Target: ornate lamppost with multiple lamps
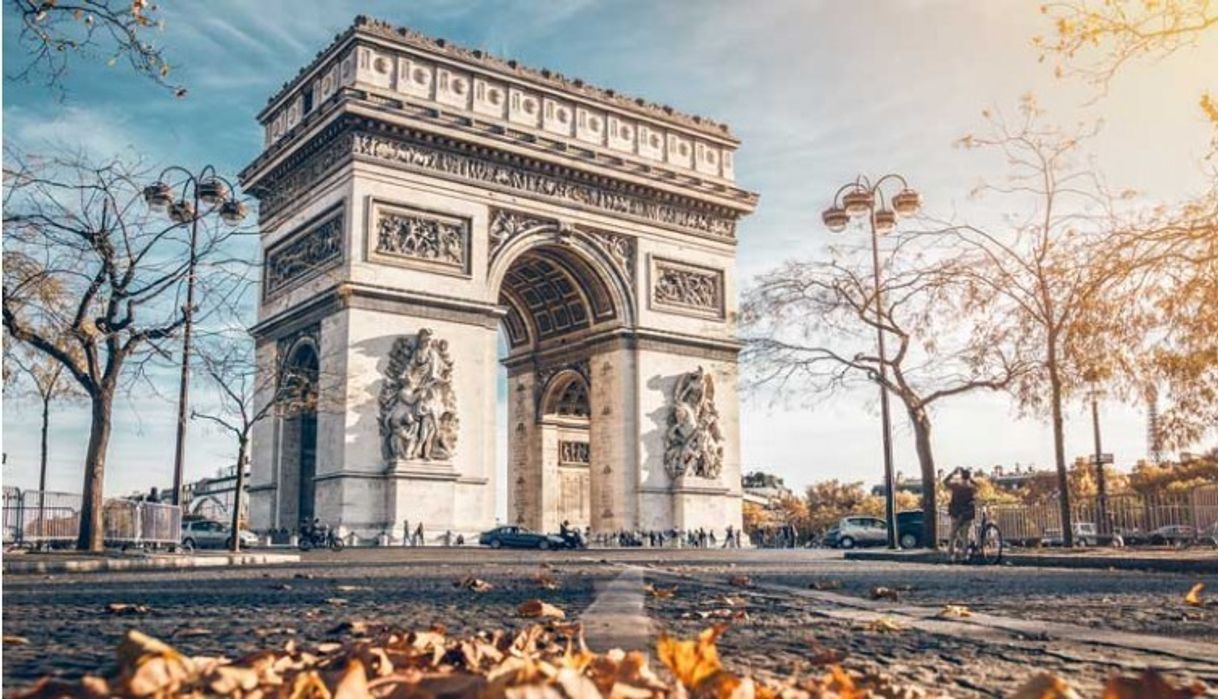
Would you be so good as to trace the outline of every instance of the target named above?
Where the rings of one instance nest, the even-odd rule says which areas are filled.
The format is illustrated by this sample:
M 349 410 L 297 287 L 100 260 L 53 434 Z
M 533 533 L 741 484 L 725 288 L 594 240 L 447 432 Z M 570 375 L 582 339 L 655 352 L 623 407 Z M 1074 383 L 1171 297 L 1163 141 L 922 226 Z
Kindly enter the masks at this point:
M 190 226 L 186 297 L 184 309 L 183 340 L 176 433 L 173 490 L 173 504 L 181 506 L 189 387 L 189 375 L 194 309 L 194 297 L 198 255 L 198 228 L 201 220 L 214 215 L 230 226 L 238 226 L 248 212 L 246 206 L 234 196 L 235 189 L 228 180 L 219 175 L 213 166 L 207 165 L 196 174 L 180 166 L 171 166 L 162 171 L 155 182 L 144 188 L 143 195 L 145 202 L 152 211 L 165 212 L 172 223 Z M 167 181 L 171 178 L 180 178 L 176 182 L 177 189 Z M 239 508 L 239 492 L 236 499 Z
M 896 548 L 899 539 L 895 509 L 895 489 L 890 410 L 887 384 L 887 362 L 881 293 L 881 269 L 879 257 L 879 237 L 894 230 L 899 216 L 914 215 L 921 208 L 921 198 L 899 174 L 888 174 L 873 182 L 862 176 L 840 188 L 834 196 L 832 205 L 822 213 L 822 221 L 831 232 L 845 231 L 851 221 L 865 216 L 870 228 L 873 269 L 874 294 L 879 362 L 879 373 L 885 494 L 885 510 L 889 548 Z M 889 197 L 884 188 L 891 185 L 900 188 Z

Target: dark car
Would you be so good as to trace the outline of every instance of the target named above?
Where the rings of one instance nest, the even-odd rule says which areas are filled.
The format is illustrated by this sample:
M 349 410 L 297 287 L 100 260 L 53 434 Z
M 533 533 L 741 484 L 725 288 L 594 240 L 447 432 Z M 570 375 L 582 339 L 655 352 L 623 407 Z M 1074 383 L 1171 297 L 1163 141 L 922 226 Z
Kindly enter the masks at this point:
M 566 544 L 562 537 L 534 532 L 524 527 L 516 525 L 508 525 L 495 528 L 479 535 L 479 543 L 494 548 L 506 547 L 511 548 L 534 548 L 543 550 L 564 548 Z
M 924 521 L 923 513 L 920 509 L 896 513 L 897 523 L 898 541 L 900 548 L 905 549 L 915 548 L 921 545 L 923 537 Z

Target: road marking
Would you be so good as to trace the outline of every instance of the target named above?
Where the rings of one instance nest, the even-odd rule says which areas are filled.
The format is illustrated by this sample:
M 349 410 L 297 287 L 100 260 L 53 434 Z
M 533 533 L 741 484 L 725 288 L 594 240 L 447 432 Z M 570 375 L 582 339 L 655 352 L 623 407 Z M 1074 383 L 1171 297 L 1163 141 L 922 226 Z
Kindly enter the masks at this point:
M 590 606 L 580 616 L 588 645 L 593 651 L 603 652 L 615 649 L 649 651 L 652 625 L 644 610 L 643 569 L 628 566 L 611 580 L 605 583 Z

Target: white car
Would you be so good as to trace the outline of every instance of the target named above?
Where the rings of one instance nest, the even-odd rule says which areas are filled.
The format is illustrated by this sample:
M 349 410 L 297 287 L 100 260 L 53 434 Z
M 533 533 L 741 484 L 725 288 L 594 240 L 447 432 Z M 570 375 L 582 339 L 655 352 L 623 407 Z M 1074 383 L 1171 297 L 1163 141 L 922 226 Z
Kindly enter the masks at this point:
M 191 549 L 210 548 L 225 549 L 230 547 L 231 539 L 231 531 L 229 526 L 220 522 L 209 520 L 195 520 L 182 522 L 182 529 L 181 544 L 183 548 Z M 255 534 L 243 529 L 240 533 L 240 542 L 242 547 L 256 546 L 258 542 Z
M 825 536 L 825 543 L 836 548 L 849 549 L 861 546 L 883 545 L 887 543 L 887 526 L 884 520 L 875 517 L 865 516 L 852 516 L 841 519 L 838 524 L 827 532 Z
M 1083 522 L 1075 522 L 1072 526 L 1074 537 L 1074 547 L 1097 546 L 1099 542 L 1097 529 L 1095 523 Z M 1044 535 L 1040 542 L 1041 547 L 1064 546 L 1061 528 L 1050 528 L 1044 530 Z

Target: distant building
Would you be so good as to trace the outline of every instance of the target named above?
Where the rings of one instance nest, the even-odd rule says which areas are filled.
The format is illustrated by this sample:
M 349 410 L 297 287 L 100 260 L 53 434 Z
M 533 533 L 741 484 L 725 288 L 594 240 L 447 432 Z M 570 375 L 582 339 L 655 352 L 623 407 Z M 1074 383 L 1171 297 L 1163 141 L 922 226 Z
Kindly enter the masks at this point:
M 784 483 L 783 478 L 760 471 L 753 471 L 742 476 L 743 501 L 747 503 L 751 503 L 767 509 L 774 509 L 783 498 L 790 497 L 793 493 Z
M 214 476 L 206 477 L 183 484 L 183 504 L 186 515 L 227 522 L 230 519 L 236 487 L 236 465 L 220 468 Z M 166 503 L 172 502 L 172 486 L 144 491 L 135 491 L 125 496 L 129 500 L 150 500 L 154 490 L 158 501 Z M 242 502 L 242 519 L 248 516 L 248 496 Z M 249 471 L 246 475 L 248 485 Z
M 920 496 L 923 491 L 921 477 L 906 477 L 901 471 L 897 471 L 895 479 L 896 487 L 896 492 L 907 492 Z M 884 496 L 886 492 L 885 484 L 881 483 L 871 488 L 871 494 L 877 496 Z

